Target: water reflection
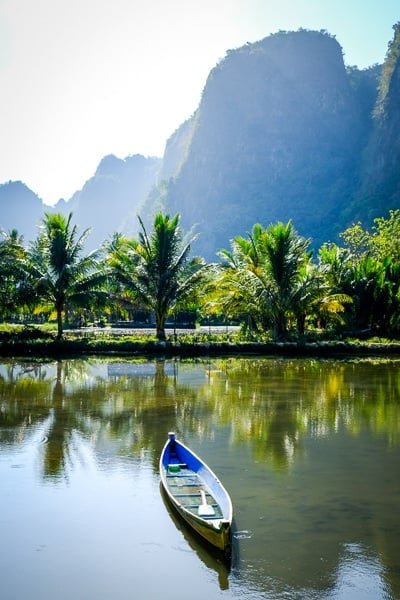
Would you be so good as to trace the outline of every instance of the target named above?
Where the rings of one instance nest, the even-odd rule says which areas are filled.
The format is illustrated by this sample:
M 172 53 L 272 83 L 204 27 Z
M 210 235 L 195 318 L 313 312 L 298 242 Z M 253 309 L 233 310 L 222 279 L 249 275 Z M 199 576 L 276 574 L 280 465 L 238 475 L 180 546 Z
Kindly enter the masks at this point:
M 398 445 L 400 441 L 400 362 L 371 360 L 358 361 L 282 360 L 231 360 L 215 362 L 209 370 L 210 388 L 209 396 L 213 411 L 222 423 L 235 423 L 234 441 L 240 444 L 251 440 L 256 460 L 266 462 L 279 469 L 288 469 L 295 455 L 303 452 L 302 440 L 305 436 L 324 437 L 343 428 L 356 435 L 364 426 L 375 434 L 384 436 L 390 445 Z
M 106 362 L 100 370 L 97 361 L 61 361 L 40 366 L 14 363 L 5 364 L 0 372 L 0 445 L 21 443 L 40 426 L 47 441 L 42 450 L 42 471 L 44 477 L 57 479 L 66 474 L 72 459 L 71 448 L 77 435 L 89 441 L 100 454 L 104 463 L 104 444 L 105 440 L 113 442 L 111 459 L 122 460 L 124 456 L 139 456 L 143 447 L 157 450 L 162 446 L 169 423 L 184 416 L 186 408 L 193 399 L 194 392 L 185 385 L 179 386 L 186 400 L 177 408 L 175 397 L 177 385 L 176 380 L 162 360 L 151 364 L 154 371 L 150 377 L 147 363 L 132 363 L 133 375 L 127 367 L 125 375 L 111 367 L 108 377 Z M 151 412 L 158 412 L 161 406 L 167 427 L 161 431 L 152 427 Z
M 159 456 L 168 430 L 173 429 L 221 475 L 233 499 L 237 523 L 238 564 L 230 571 L 176 520 L 177 526 L 202 565 L 217 575 L 219 589 L 228 597 L 341 599 L 370 598 L 400 598 L 400 526 L 398 516 L 400 481 L 398 466 L 400 457 L 400 362 L 395 360 L 285 360 L 253 358 L 204 361 L 75 360 L 41 363 L 6 361 L 0 366 L 0 468 L 10 455 L 14 473 L 4 469 L 5 477 L 25 485 L 15 467 L 28 465 L 21 456 L 28 447 L 35 455 L 35 476 L 40 497 L 40 485 L 52 483 L 57 488 L 72 481 L 74 476 L 89 460 L 95 472 L 116 476 L 151 470 L 156 482 Z M 96 481 L 90 481 L 96 496 Z
M 46 423 L 47 446 L 43 458 L 43 474 L 47 477 L 57 477 L 64 472 L 68 463 L 72 435 L 77 432 L 95 444 L 105 437 L 119 442 L 118 454 L 138 453 L 143 446 L 160 450 L 171 422 L 187 435 L 188 431 L 212 438 L 214 426 L 232 426 L 231 439 L 236 444 L 250 443 L 256 460 L 280 470 L 288 469 L 296 456 L 304 453 L 303 439 L 308 436 L 320 438 L 345 428 L 355 436 L 365 427 L 375 435 L 384 437 L 390 446 L 398 446 L 400 439 L 400 376 L 393 363 L 364 361 L 340 362 L 309 360 L 232 360 L 188 365 L 162 361 L 136 362 L 61 361 L 42 365 L 10 362 L 3 365 L 0 374 L 0 397 L 1 403 L 0 444 L 21 443 L 32 429 Z M 151 421 L 152 412 L 164 421 L 165 429 L 153 427 Z M 204 419 L 211 414 L 212 420 Z
M 207 568 L 215 571 L 218 577 L 219 588 L 223 591 L 229 589 L 229 581 L 228 577 L 230 572 L 231 564 L 224 554 L 215 549 L 194 532 L 183 520 L 172 507 L 166 496 L 164 489 L 160 485 L 160 493 L 165 507 L 176 528 L 180 531 L 183 537 L 190 547 L 197 555 Z

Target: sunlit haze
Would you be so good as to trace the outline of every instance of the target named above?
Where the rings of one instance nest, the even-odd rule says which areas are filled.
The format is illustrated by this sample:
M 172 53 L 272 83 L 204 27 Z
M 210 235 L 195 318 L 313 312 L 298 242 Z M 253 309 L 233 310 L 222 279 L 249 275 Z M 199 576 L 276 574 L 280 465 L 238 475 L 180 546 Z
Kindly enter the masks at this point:
M 10 180 L 22 180 L 48 204 L 53 204 L 61 197 L 67 199 L 91 177 L 102 157 L 111 153 L 121 158 L 134 154 L 162 156 L 167 138 L 196 110 L 209 72 L 228 50 L 261 39 L 278 30 L 325 29 L 336 36 L 344 51 L 346 64 L 364 67 L 383 61 L 394 23 L 400 20 L 399 0 L 235 0 L 50 0 L 0 0 L 0 55 L 1 109 L 0 184 Z

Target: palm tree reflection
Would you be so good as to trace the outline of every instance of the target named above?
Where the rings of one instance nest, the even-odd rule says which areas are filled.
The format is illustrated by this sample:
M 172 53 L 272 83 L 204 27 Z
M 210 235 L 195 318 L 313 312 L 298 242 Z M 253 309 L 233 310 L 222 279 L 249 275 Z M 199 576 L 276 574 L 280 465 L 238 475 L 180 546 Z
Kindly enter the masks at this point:
M 48 441 L 42 446 L 43 458 L 42 466 L 44 478 L 59 478 L 65 475 L 80 445 L 85 442 L 96 451 L 108 452 L 110 462 L 140 459 L 144 448 L 151 457 L 155 469 L 168 430 L 173 428 L 180 432 L 208 438 L 213 435 L 216 427 L 230 427 L 232 443 L 250 445 L 256 460 L 281 470 L 286 470 L 303 449 L 302 441 L 305 434 L 319 437 L 343 427 L 356 436 L 362 427 L 367 427 L 376 435 L 386 435 L 389 445 L 400 443 L 400 389 L 397 370 L 381 362 L 371 367 L 370 363 L 336 362 L 305 360 L 232 360 L 178 365 L 175 361 L 126 361 L 117 363 L 82 360 L 61 361 L 39 365 L 9 361 L 0 372 L 0 445 L 22 443 L 25 438 L 41 428 Z M 103 372 L 96 367 L 103 364 Z
M 38 364 L 9 361 L 0 366 L 0 451 L 45 439 L 47 443 L 37 444 L 42 477 L 50 482 L 66 478 L 87 453 L 104 468 L 112 470 L 120 466 L 144 461 L 157 471 L 159 457 L 168 430 L 173 429 L 191 439 L 219 437 L 231 445 L 233 460 L 244 455 L 243 448 L 248 447 L 252 453 L 256 478 L 264 466 L 271 472 L 287 473 L 304 450 L 305 440 L 342 432 L 341 439 L 352 440 L 366 432 L 369 440 L 379 437 L 379 448 L 384 444 L 394 449 L 400 442 L 400 372 L 396 361 L 343 361 L 255 359 L 221 360 L 184 362 L 127 360 L 123 361 L 75 360 Z M 340 536 L 332 527 L 332 515 L 348 525 L 340 510 L 347 510 L 348 519 L 360 524 L 360 496 L 357 489 L 347 489 L 345 480 L 335 499 L 328 496 L 317 502 L 324 484 L 311 473 L 309 481 L 316 499 L 308 511 L 306 505 L 300 515 L 297 499 L 285 506 L 285 519 L 289 510 L 311 528 L 304 536 L 310 543 L 309 554 L 321 552 L 320 538 L 332 547 L 333 564 L 320 563 L 317 556 L 308 564 L 319 564 L 323 576 L 331 579 L 339 562 Z M 383 503 L 377 504 L 368 484 L 363 500 L 372 510 L 376 543 L 384 560 L 390 587 L 396 591 L 397 539 L 387 524 L 395 523 L 393 516 L 384 514 Z M 203 562 L 218 573 L 221 590 L 227 585 L 227 570 L 182 532 Z M 328 529 L 322 537 L 315 530 L 315 508 L 320 513 L 320 527 Z M 364 480 L 370 482 L 369 462 L 362 462 Z M 324 471 L 325 490 L 331 491 L 330 472 Z M 351 499 L 354 511 L 349 511 L 347 497 Z M 255 481 L 249 474 L 249 484 Z M 358 537 L 363 537 L 355 526 Z
M 223 591 L 229 589 L 230 560 L 220 551 L 209 544 L 193 531 L 181 518 L 168 501 L 164 489 L 160 485 L 160 492 L 164 505 L 170 516 L 177 530 L 179 530 L 191 549 L 195 551 L 197 555 L 206 567 L 216 572 L 220 589 Z

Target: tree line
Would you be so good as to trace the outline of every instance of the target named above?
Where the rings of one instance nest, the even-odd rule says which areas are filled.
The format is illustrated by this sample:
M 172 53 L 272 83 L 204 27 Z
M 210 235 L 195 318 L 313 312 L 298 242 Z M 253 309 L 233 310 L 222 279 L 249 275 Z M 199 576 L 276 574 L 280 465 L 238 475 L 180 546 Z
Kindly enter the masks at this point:
M 369 230 L 357 222 L 341 234 L 341 244 L 325 243 L 314 256 L 309 241 L 297 233 L 291 221 L 264 226 L 256 223 L 247 235 L 233 237 L 229 249 L 220 250 L 216 263 L 206 263 L 202 258 L 190 256 L 194 237 L 187 237 L 180 227 L 180 215 L 157 214 L 149 232 L 139 217 L 140 231 L 135 238 L 116 233 L 97 250 L 90 253 L 85 252 L 85 242 L 91 230 L 80 233 L 72 221 L 72 214 L 50 213 L 44 215 L 36 240 L 27 245 L 17 231 L 1 232 L 0 249 L 0 317 L 6 319 L 24 316 L 26 321 L 40 315 L 42 319 L 55 319 L 57 323 L 57 339 L 62 338 L 66 320 L 85 321 L 90 314 L 107 320 L 126 319 L 134 311 L 147 311 L 154 316 L 157 340 L 166 340 L 166 319 L 179 311 L 191 309 L 200 317 L 234 319 L 241 324 L 244 332 L 252 336 L 270 335 L 274 340 L 283 340 L 315 330 L 337 334 L 344 332 L 388 336 L 397 335 L 400 329 L 400 210 L 390 210 L 388 217 L 375 218 Z

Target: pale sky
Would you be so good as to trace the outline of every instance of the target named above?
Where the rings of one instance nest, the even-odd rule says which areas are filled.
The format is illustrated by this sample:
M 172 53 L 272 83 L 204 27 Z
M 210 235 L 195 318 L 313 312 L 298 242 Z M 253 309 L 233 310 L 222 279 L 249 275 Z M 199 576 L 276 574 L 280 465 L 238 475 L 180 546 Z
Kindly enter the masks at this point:
M 400 18 L 400 0 L 0 0 L 0 183 L 12 180 L 22 180 L 48 204 L 53 204 L 61 197 L 67 199 L 91 177 L 103 155 L 114 154 L 120 158 L 139 153 L 148 156 L 162 156 L 167 138 L 196 110 L 209 72 L 225 55 L 226 51 L 261 39 L 278 30 L 325 29 L 336 36 L 344 51 L 346 64 L 366 67 L 384 60 L 388 43 L 393 37 L 392 27 Z

